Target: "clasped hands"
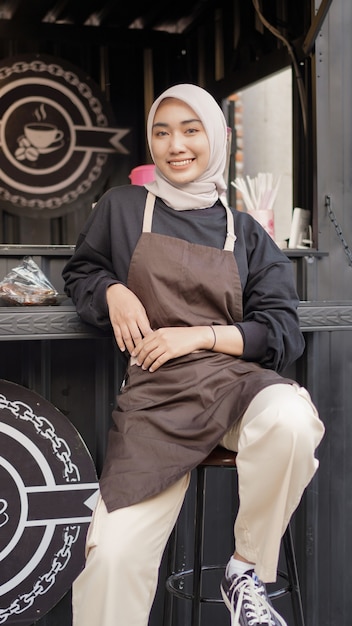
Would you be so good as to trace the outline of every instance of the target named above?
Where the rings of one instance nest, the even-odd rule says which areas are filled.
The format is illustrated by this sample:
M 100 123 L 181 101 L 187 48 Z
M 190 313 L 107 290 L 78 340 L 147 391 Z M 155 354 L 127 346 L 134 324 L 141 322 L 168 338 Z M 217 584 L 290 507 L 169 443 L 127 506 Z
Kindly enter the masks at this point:
M 122 284 L 114 284 L 107 288 L 106 296 L 110 319 L 118 346 L 122 352 L 127 349 L 129 353 L 135 360 L 136 364 L 146 370 L 153 372 L 166 362 L 177 357 L 185 355 L 200 349 L 209 349 L 213 344 L 214 334 L 209 326 L 180 327 L 164 327 L 156 330 L 152 329 L 145 309 L 138 297 L 130 290 Z

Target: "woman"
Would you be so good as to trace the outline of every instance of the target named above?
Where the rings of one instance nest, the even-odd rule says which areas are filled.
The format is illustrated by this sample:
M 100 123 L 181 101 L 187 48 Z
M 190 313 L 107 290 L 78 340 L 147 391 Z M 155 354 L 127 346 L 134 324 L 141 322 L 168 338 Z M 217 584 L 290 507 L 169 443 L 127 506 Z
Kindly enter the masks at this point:
M 155 181 L 142 187 L 128 186 L 111 189 L 100 199 L 78 240 L 76 251 L 64 270 L 67 291 L 84 321 L 103 327 L 111 325 L 119 348 L 130 358 L 109 437 L 107 454 L 100 482 L 101 492 L 87 539 L 87 563 L 73 587 L 74 626 L 146 626 L 156 589 L 159 564 L 170 533 L 177 519 L 189 482 L 189 472 L 219 443 L 237 452 L 240 505 L 235 526 L 235 554 L 230 558 L 220 590 L 232 616 L 232 623 L 244 626 L 263 624 L 282 626 L 286 623 L 269 604 L 264 583 L 275 579 L 281 537 L 318 465 L 313 453 L 323 434 L 323 427 L 306 390 L 278 373 L 302 354 L 304 344 L 297 319 L 297 300 L 291 264 L 257 222 L 244 213 L 228 208 L 225 199 L 226 123 L 220 108 L 210 94 L 195 85 L 177 85 L 165 91 L 152 105 L 147 122 L 148 143 L 155 166 Z

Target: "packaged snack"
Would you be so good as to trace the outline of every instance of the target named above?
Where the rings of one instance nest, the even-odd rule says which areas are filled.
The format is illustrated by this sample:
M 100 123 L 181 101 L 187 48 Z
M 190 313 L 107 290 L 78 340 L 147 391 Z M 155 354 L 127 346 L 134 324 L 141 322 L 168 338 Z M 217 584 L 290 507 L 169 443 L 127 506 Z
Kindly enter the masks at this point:
M 13 306 L 50 305 L 57 304 L 59 294 L 39 267 L 30 256 L 26 256 L 20 265 L 12 269 L 3 279 L 0 283 L 0 305 L 5 306 Z

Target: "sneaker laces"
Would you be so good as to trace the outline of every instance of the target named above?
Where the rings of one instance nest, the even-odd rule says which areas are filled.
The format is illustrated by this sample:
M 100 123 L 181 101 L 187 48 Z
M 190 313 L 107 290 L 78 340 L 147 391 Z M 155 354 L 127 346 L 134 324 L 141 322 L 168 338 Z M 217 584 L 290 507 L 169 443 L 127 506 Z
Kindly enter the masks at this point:
M 265 586 L 254 573 L 252 577 L 246 574 L 234 579 L 229 591 L 231 608 L 230 612 L 231 618 L 231 626 L 241 626 L 239 619 L 242 606 L 244 608 L 248 622 L 248 626 L 257 626 L 257 624 L 266 624 L 270 626 L 276 626 L 276 622 L 272 618 L 273 614 L 282 626 L 288 626 L 283 619 L 275 610 L 267 598 Z M 235 611 L 234 604 L 234 599 L 236 594 L 238 594 Z

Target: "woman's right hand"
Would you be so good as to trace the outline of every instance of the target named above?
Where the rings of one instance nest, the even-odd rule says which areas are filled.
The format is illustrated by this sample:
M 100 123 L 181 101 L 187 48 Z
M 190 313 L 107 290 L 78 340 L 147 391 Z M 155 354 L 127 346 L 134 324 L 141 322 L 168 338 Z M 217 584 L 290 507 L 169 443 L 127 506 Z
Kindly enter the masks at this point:
M 116 341 L 121 351 L 127 349 L 130 354 L 138 342 L 152 331 L 145 309 L 138 297 L 130 290 L 122 284 L 114 284 L 109 286 L 106 292 L 106 296 L 110 319 L 113 329 Z

